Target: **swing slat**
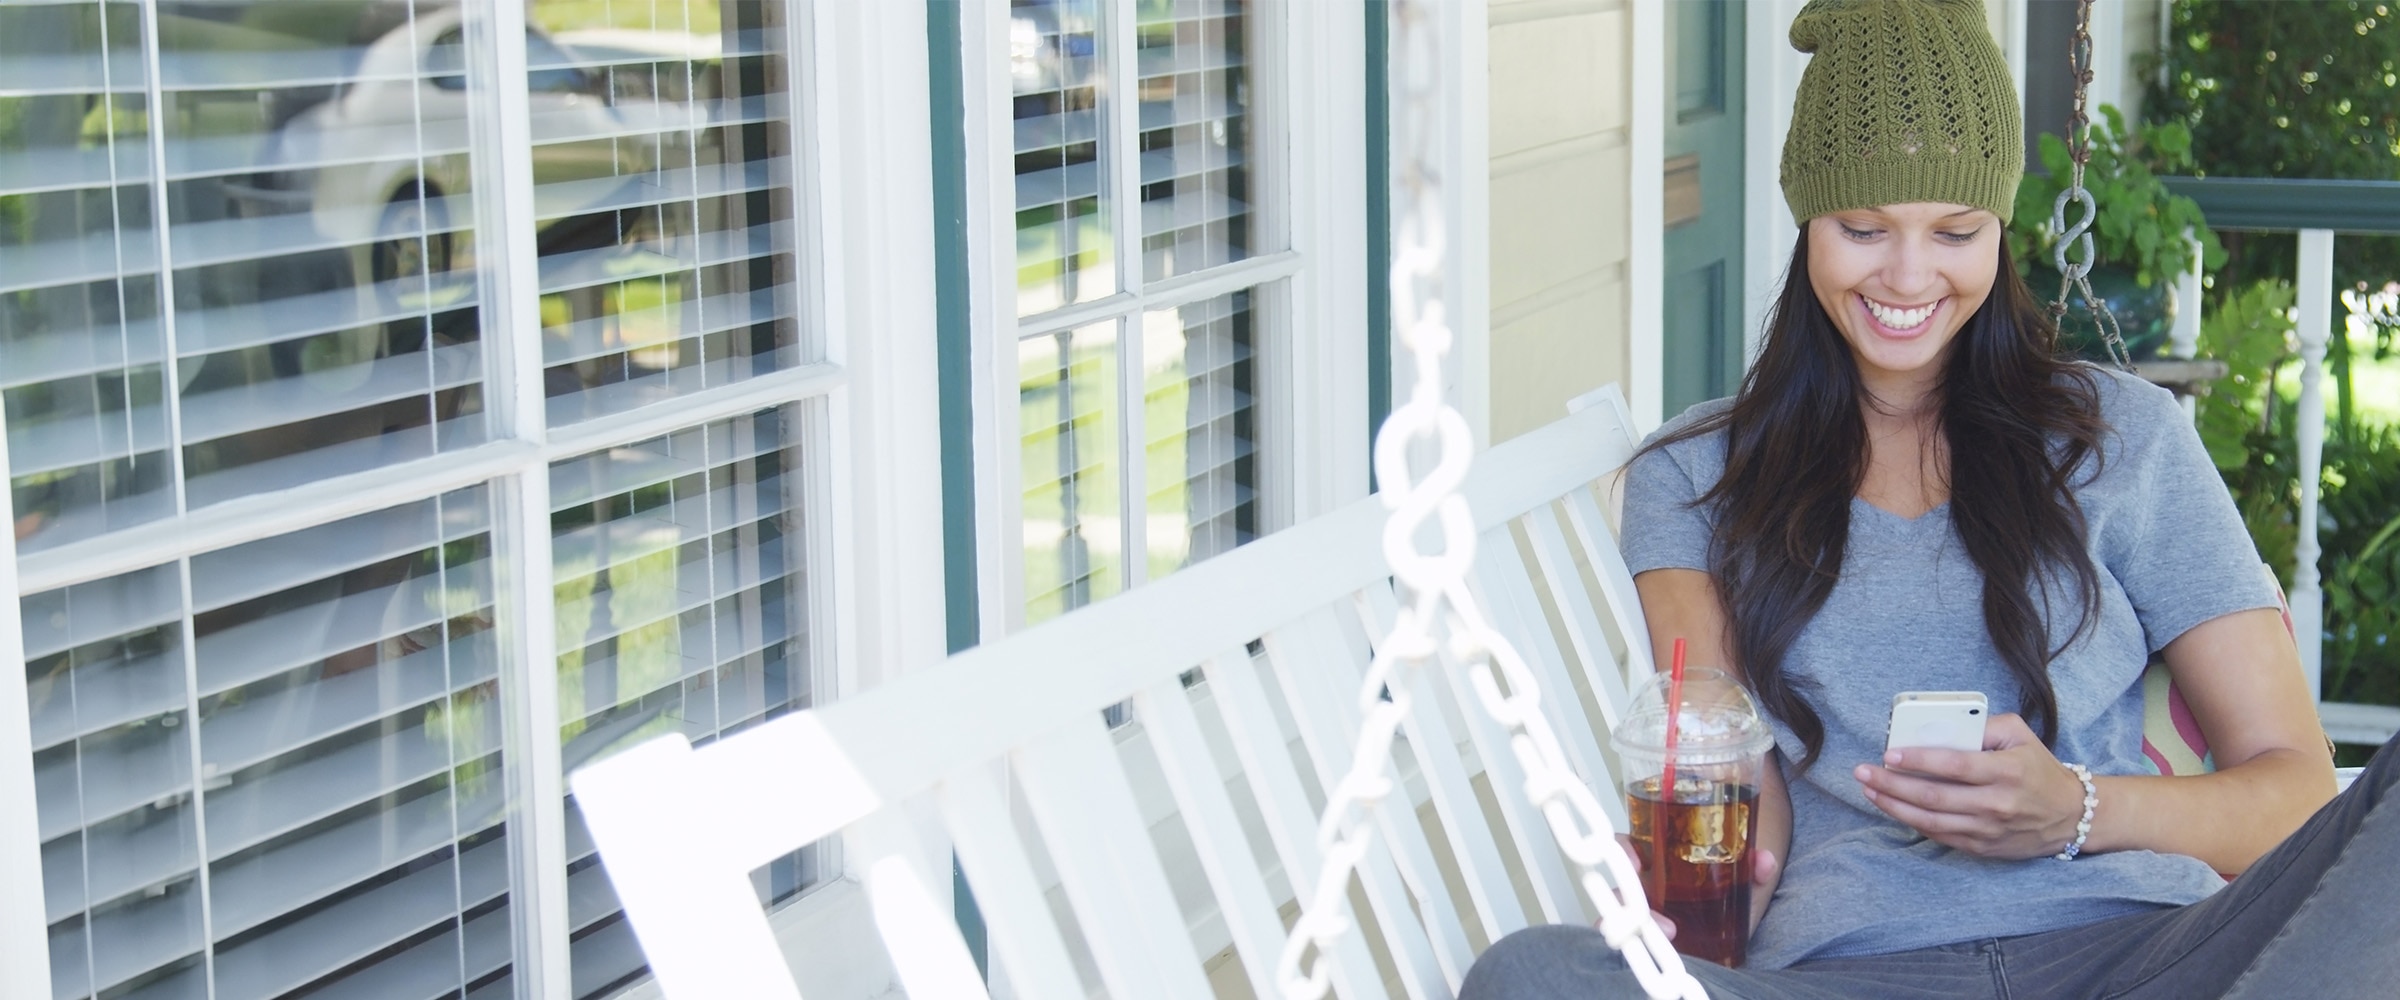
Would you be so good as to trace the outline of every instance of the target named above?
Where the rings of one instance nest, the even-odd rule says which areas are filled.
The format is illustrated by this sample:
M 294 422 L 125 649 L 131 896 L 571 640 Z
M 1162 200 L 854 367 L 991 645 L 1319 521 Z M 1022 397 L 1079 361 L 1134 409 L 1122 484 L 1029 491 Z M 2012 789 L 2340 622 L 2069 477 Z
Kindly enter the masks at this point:
M 1622 670 L 1602 629 L 1573 552 L 1569 547 L 1553 507 L 1545 504 L 1520 519 L 1525 526 L 1553 606 L 1557 609 L 1587 685 L 1595 694 L 1605 725 L 1612 729 L 1620 722 L 1619 713 L 1629 697 Z
M 934 899 L 934 886 L 946 883 L 925 868 L 923 849 L 903 819 L 884 809 L 858 824 L 858 842 L 866 853 L 863 866 L 871 909 L 902 986 L 911 996 L 954 997 L 964 1000 L 988 1000 L 982 977 L 959 932 L 955 917 L 945 902 Z
M 1188 695 L 1179 679 L 1169 679 L 1136 696 L 1136 711 L 1145 724 L 1171 792 L 1195 844 L 1206 877 L 1216 893 L 1237 954 L 1257 996 L 1267 997 L 1276 994 L 1273 972 L 1285 932 L 1262 877 L 1262 869 L 1238 823 L 1233 806 L 1200 729 Z
M 1526 920 L 1458 750 L 1460 742 L 1448 721 L 1455 713 L 1444 704 L 1450 693 L 1423 669 L 1412 674 L 1407 687 L 1416 706 L 1403 728 L 1428 786 L 1433 806 L 1453 852 L 1460 862 L 1461 874 L 1488 940 L 1495 940 L 1526 925 Z M 1379 590 L 1389 600 L 1389 587 L 1369 587 L 1355 604 L 1369 642 L 1381 644 L 1390 624 L 1374 613 L 1371 594 Z
M 996 767 L 981 763 L 943 782 L 936 796 L 955 851 L 978 904 L 985 912 L 1011 914 L 1011 919 L 986 921 L 995 960 L 1023 997 L 1075 997 L 1083 992 L 1062 936 L 1012 818 Z
M 1485 534 L 1472 573 L 1498 628 L 1514 639 L 1516 649 L 1541 689 L 1540 708 L 1554 728 L 1571 765 L 1610 810 L 1610 819 L 1622 826 L 1624 818 L 1611 771 L 1602 753 L 1594 727 L 1585 722 L 1581 702 L 1565 670 L 1549 624 L 1534 599 L 1523 560 L 1505 529 Z
M 1358 719 L 1353 704 L 1360 673 L 1342 661 L 1347 656 L 1327 627 L 1333 623 L 1313 609 L 1300 623 L 1265 635 L 1270 670 L 1289 704 L 1321 787 L 1329 797 L 1350 766 Z M 1379 921 L 1408 920 L 1415 907 L 1423 906 L 1424 949 L 1395 959 L 1421 979 L 1416 985 L 1432 996 L 1450 997 L 1472 958 L 1453 909 L 1449 906 L 1412 813 L 1397 804 L 1404 796 L 1394 792 L 1374 808 L 1378 834 L 1372 854 L 1382 856 L 1397 878 L 1395 886 L 1407 895 L 1369 896 Z
M 1573 879 L 1567 871 L 1555 840 L 1542 818 L 1524 797 L 1525 776 L 1510 748 L 1507 734 L 1483 711 L 1467 679 L 1465 667 L 1445 654 L 1441 662 L 1439 683 L 1447 699 L 1462 706 L 1464 720 L 1521 870 L 1526 871 L 1544 922 L 1555 923 L 1581 918 L 1582 911 Z M 1385 623 L 1396 619 L 1398 599 L 1388 584 L 1367 589 L 1365 599 L 1372 616 Z
M 1238 648 L 1214 657 L 1206 670 L 1236 752 L 1294 894 L 1304 896 L 1313 889 L 1323 862 L 1315 841 L 1317 815 L 1304 792 L 1292 757 L 1250 655 Z M 1331 956 L 1336 985 L 1345 997 L 1387 997 L 1361 934 L 1343 935 Z M 1406 954 L 1406 938 L 1423 936 L 1412 922 L 1380 921 L 1379 925 L 1392 954 Z
M 1210 990 L 1200 974 L 1199 960 L 1103 720 L 1096 713 L 1016 752 L 1018 787 L 1042 834 L 1105 985 L 1113 996 L 1192 1000 L 1210 1000 Z

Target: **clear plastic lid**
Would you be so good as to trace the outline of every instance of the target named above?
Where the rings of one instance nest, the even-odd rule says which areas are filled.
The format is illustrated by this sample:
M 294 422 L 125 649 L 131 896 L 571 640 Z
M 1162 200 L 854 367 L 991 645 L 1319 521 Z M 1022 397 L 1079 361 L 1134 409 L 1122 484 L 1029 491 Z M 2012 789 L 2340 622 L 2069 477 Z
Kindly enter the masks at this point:
M 1687 668 L 1681 694 L 1674 758 L 1679 766 L 1730 763 L 1766 753 L 1773 745 L 1773 734 L 1744 687 L 1724 672 L 1711 668 Z M 1612 733 L 1611 742 L 1619 754 L 1631 760 L 1657 764 L 1666 761 L 1666 728 L 1670 675 L 1661 671 L 1642 683 L 1632 694 L 1629 710 Z

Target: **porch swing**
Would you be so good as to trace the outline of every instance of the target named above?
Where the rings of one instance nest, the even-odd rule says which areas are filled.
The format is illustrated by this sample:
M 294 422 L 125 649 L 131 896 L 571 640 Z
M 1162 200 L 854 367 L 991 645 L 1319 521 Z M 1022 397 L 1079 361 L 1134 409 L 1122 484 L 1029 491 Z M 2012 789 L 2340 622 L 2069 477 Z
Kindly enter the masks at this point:
M 1402 179 L 1393 265 L 1394 329 L 1414 360 L 1415 384 L 1377 436 L 1374 459 L 1384 492 L 1136 589 L 837 702 L 787 716 L 697 750 L 673 734 L 636 746 L 573 775 L 576 799 L 661 988 L 674 1000 L 798 1000 L 801 992 L 749 881 L 750 870 L 818 839 L 841 834 L 902 988 L 919 999 L 991 996 L 939 888 L 949 879 L 917 834 L 928 819 L 942 828 L 988 925 L 992 974 L 1020 998 L 1084 997 L 1091 982 L 1118 998 L 1201 1000 L 1215 995 L 1202 959 L 1226 947 L 1227 964 L 1258 998 L 1451 998 L 1481 946 L 1532 923 L 1596 923 L 1654 998 L 1705 996 L 1650 916 L 1635 871 L 1612 837 L 1627 820 L 1604 742 L 1627 708 L 1629 681 L 1655 672 L 1637 593 L 1600 499 L 1639 440 L 1622 395 L 1612 385 L 1570 402 L 1567 417 L 1470 458 L 1471 434 L 1440 388 L 1451 336 L 1439 297 L 1445 235 L 1433 162 L 1439 79 L 1423 2 L 1395 4 Z M 1181 836 L 1155 837 L 1102 709 L 1128 700 L 1179 821 Z M 2091 255 L 2081 156 L 2072 187 L 2087 220 L 2070 232 L 2057 208 L 2061 273 L 2080 285 Z M 1166 855 L 1200 874 L 1176 885 Z M 2085 262 L 2070 269 L 2064 247 L 2080 237 Z

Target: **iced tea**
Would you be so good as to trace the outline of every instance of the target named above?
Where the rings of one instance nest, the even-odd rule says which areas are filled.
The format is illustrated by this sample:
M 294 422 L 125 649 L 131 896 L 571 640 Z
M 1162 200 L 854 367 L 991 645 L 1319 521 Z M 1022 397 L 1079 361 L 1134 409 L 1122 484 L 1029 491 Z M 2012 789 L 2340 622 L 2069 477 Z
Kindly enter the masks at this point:
M 1627 792 L 1630 836 L 1641 865 L 1641 878 L 1651 906 L 1674 921 L 1677 929 L 1674 945 L 1684 955 L 1734 967 L 1744 962 L 1749 926 L 1753 872 L 1752 854 L 1755 787 L 1686 774 L 1677 776 L 1673 797 L 1661 795 L 1658 775 L 1634 782 Z

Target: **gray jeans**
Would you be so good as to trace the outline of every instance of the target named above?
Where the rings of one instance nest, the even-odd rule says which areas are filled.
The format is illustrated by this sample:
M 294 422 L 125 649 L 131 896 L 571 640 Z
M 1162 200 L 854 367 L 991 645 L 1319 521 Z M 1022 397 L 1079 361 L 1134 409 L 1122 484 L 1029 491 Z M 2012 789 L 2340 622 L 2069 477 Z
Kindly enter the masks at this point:
M 2355 783 L 2225 889 L 2200 902 L 2058 931 L 1877 956 L 1801 963 L 1785 970 L 1760 971 L 1686 962 L 1714 998 L 1754 1000 L 1883 1000 L 1887 998 L 2141 998 L 2147 1000 L 2400 997 L 2400 803 L 2400 738 L 2385 745 Z M 1589 927 L 1554 925 L 1528 928 L 1503 938 L 1478 959 L 1463 984 L 1459 1000 L 1598 1000 L 1644 996 L 1625 964 Z

